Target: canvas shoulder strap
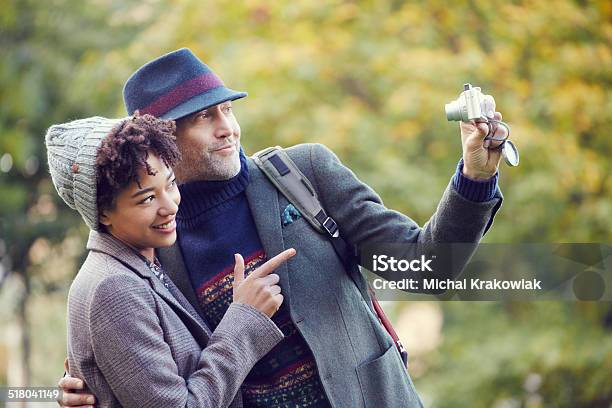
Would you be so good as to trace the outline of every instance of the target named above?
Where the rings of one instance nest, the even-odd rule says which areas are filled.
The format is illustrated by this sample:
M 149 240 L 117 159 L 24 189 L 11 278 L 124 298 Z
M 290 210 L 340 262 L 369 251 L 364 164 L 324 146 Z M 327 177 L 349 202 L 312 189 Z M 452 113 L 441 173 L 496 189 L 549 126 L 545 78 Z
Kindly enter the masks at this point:
M 325 233 L 335 237 L 339 235 L 337 225 L 333 219 L 328 217 L 321 205 L 317 195 L 311 183 L 303 174 L 289 157 L 279 146 L 276 146 L 265 149 L 254 154 L 253 159 L 257 165 L 266 175 L 275 186 L 302 214 L 315 229 L 321 233 Z
M 282 148 L 276 146 L 268 148 L 256 153 L 252 157 L 255 163 L 268 178 L 287 199 L 317 231 L 328 236 L 335 250 L 347 268 L 357 261 L 354 250 L 342 238 L 337 224 L 334 219 L 327 214 L 322 206 L 315 190 L 309 180 L 300 170 Z

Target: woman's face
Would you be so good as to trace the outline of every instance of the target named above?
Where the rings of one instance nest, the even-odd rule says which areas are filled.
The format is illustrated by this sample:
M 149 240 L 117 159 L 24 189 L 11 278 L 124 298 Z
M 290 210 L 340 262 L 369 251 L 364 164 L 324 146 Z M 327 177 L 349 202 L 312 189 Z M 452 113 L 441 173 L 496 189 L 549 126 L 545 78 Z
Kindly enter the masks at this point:
M 171 246 L 176 240 L 176 225 L 175 218 L 180 200 L 180 196 L 172 169 L 168 168 L 161 159 L 150 151 L 147 162 L 156 175 L 148 175 L 145 169 L 140 169 L 138 174 L 140 182 L 140 187 L 135 181 L 121 191 L 116 198 L 116 204 L 113 209 L 102 212 L 100 220 L 110 234 L 139 251 L 144 256 L 152 261 L 154 254 L 154 248 Z

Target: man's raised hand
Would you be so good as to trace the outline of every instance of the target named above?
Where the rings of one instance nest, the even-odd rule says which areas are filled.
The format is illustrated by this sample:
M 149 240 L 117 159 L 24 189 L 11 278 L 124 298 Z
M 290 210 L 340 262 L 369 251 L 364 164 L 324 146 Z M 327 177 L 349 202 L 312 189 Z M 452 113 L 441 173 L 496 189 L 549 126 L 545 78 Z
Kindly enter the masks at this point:
M 489 123 L 471 120 L 471 121 L 459 123 L 461 132 L 464 165 L 463 166 L 463 174 L 471 179 L 481 181 L 489 179 L 497 172 L 502 153 L 497 147 L 502 143 L 500 140 L 506 139 L 507 133 L 507 129 L 494 123 Z M 492 127 L 493 138 L 498 140 L 484 140 L 489 132 L 489 126 Z M 500 112 L 495 112 L 493 119 L 501 122 L 502 116 Z

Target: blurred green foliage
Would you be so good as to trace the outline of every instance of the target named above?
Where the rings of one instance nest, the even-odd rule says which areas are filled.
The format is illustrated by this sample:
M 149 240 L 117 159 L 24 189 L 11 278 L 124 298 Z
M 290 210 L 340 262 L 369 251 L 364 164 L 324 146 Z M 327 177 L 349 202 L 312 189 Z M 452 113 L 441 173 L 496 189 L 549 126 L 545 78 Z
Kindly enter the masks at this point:
M 522 165 L 514 170 L 501 165 L 501 187 L 507 199 L 486 242 L 610 242 L 612 227 L 612 196 L 611 157 L 612 7 L 610 1 L 414 1 L 248 1 L 156 0 L 130 1 L 4 0 L 0 12 L 0 245 L 0 326 L 20 320 L 29 334 L 23 345 L 29 352 L 22 362 L 33 368 L 28 383 L 53 384 L 61 373 L 65 344 L 63 317 L 58 319 L 69 283 L 82 258 L 86 230 L 81 220 L 58 199 L 48 176 L 43 140 L 46 128 L 54 123 L 91 115 L 124 116 L 120 88 L 131 72 L 148 60 L 179 47 L 189 47 L 215 70 L 229 86 L 249 92 L 249 97 L 234 104 L 248 152 L 268 146 L 320 141 L 332 148 L 357 175 L 376 189 L 390 207 L 406 213 L 422 224 L 429 218 L 462 152 L 457 124 L 445 122 L 443 105 L 457 96 L 464 82 L 471 82 L 495 97 L 522 155 Z M 612 351 L 608 304 L 519 304 L 444 303 L 443 343 L 434 351 L 420 358 L 426 369 L 415 377 L 416 385 L 431 406 L 568 406 L 603 406 L 612 400 Z M 0 335 L 0 380 L 7 377 L 2 365 L 8 358 Z

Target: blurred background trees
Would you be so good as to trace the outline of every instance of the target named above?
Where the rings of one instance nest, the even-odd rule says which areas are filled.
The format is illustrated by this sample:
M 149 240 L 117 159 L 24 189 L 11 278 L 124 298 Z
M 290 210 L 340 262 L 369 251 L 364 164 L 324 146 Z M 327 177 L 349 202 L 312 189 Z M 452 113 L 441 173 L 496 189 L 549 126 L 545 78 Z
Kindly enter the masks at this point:
M 381 194 L 387 206 L 404 212 L 423 225 L 433 212 L 461 154 L 458 124 L 445 122 L 443 105 L 458 95 L 464 82 L 471 82 L 494 96 L 522 154 L 521 167 L 512 170 L 502 165 L 500 183 L 507 200 L 485 242 L 610 242 L 612 227 L 612 194 L 611 159 L 612 7 L 608 1 L 461 1 L 340 1 L 310 2 L 158 0 L 131 1 L 3 0 L 0 15 L 0 384 L 53 385 L 61 374 L 65 348 L 65 296 L 84 254 L 86 227 L 57 197 L 48 175 L 43 139 L 49 125 L 91 115 L 124 116 L 120 88 L 131 72 L 150 59 L 182 46 L 191 48 L 233 88 L 249 91 L 249 97 L 234 104 L 247 153 L 275 144 L 286 146 L 302 142 L 320 142 L 330 146 L 349 167 Z M 386 304 L 412 353 L 410 370 L 427 406 L 481 407 L 608 406 L 612 403 L 612 320 L 607 303 L 414 303 Z

